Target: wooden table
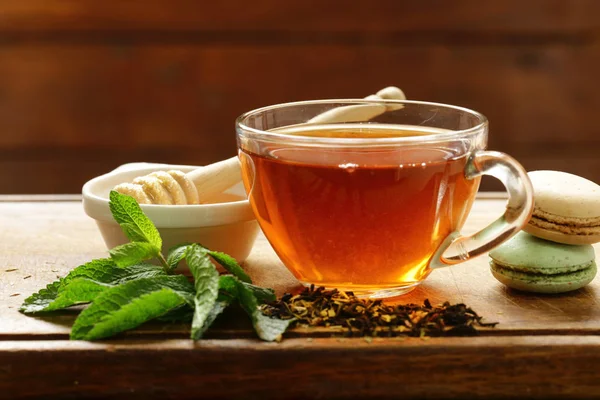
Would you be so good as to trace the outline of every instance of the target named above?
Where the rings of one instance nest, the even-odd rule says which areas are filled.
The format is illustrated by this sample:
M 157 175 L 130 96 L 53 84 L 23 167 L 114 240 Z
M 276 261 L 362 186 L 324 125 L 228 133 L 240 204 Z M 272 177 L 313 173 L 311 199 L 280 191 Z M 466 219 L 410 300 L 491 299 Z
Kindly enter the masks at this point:
M 257 340 L 249 326 L 220 326 L 212 331 L 209 338 L 196 343 L 187 339 L 188 334 L 186 326 L 152 323 L 115 339 L 100 343 L 72 342 L 67 339 L 74 313 L 70 312 L 44 317 L 27 317 L 16 311 L 25 297 L 85 261 L 106 255 L 106 250 L 94 223 L 86 217 L 78 197 L 0 197 L 0 398 L 103 398 L 109 395 L 120 398 L 271 398 L 482 398 L 511 397 L 515 398 L 600 397 L 600 307 L 600 278 L 584 289 L 570 294 L 549 296 L 522 294 L 507 289 L 491 277 L 485 256 L 456 267 L 435 271 L 423 286 L 404 298 L 405 302 L 420 302 L 429 297 L 433 304 L 445 301 L 467 303 L 489 320 L 499 321 L 499 326 L 473 338 L 390 339 L 334 338 L 321 329 L 290 331 L 281 343 L 267 343 Z M 245 267 L 259 284 L 273 286 L 279 293 L 296 288 L 298 284 L 280 263 L 264 238 L 259 239 Z M 500 214 L 505 202 L 499 195 L 493 194 L 478 198 L 464 232 L 472 232 Z

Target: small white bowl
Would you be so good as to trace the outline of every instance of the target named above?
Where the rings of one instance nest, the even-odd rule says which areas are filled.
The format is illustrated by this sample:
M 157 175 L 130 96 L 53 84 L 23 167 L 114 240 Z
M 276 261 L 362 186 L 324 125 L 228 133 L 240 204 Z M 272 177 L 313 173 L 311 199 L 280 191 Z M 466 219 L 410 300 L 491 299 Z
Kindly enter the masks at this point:
M 218 203 L 212 204 L 168 206 L 164 205 L 140 205 L 145 214 L 153 221 L 163 240 L 163 255 L 167 253 L 168 249 L 175 245 L 188 242 L 199 243 L 209 249 L 226 253 L 241 262 L 248 257 L 259 231 L 259 227 L 245 194 L 242 183 L 241 182 L 224 192 Z M 110 190 L 118 184 L 131 181 L 136 177 L 145 175 L 156 171 L 174 169 L 188 172 L 198 167 L 191 166 L 145 163 L 132 163 L 123 165 L 111 172 L 88 181 L 82 188 L 83 206 L 86 214 L 95 220 L 108 249 L 128 242 L 120 227 L 113 219 L 108 206 Z

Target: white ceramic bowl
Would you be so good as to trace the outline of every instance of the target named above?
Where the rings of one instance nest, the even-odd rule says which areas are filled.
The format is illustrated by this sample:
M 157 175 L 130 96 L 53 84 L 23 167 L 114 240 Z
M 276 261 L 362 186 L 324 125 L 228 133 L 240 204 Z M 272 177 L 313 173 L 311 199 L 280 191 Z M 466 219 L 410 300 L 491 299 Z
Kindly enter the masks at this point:
M 245 194 L 241 181 L 225 192 L 216 204 L 166 206 L 162 205 L 140 205 L 145 214 L 153 221 L 160 233 L 163 240 L 163 252 L 166 256 L 168 249 L 177 244 L 189 242 L 199 243 L 209 249 L 224 252 L 241 262 L 248 257 L 260 229 Z M 174 169 L 188 172 L 198 167 L 189 166 L 145 163 L 133 163 L 124 165 L 107 174 L 92 179 L 83 186 L 83 206 L 86 214 L 95 220 L 106 245 L 109 249 L 128 241 L 119 226 L 113 219 L 108 206 L 109 191 L 117 184 L 131 181 L 136 177 L 145 175 L 155 171 Z

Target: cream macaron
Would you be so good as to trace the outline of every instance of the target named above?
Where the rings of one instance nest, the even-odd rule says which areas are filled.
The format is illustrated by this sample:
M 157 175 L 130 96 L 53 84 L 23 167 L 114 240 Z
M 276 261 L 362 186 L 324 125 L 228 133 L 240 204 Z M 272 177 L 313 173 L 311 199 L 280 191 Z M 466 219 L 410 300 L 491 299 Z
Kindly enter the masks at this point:
M 535 204 L 532 217 L 524 229 L 528 233 L 540 238 L 560 243 L 575 245 L 592 244 L 600 242 L 600 186 L 591 181 L 573 174 L 556 171 L 533 171 L 528 173 L 534 189 L 534 196 Z

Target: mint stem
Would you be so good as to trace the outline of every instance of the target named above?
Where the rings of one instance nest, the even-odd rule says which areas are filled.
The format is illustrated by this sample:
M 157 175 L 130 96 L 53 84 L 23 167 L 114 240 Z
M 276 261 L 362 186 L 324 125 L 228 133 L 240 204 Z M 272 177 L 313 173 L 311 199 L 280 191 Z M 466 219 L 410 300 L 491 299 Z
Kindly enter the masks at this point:
M 157 256 L 157 257 L 161 264 L 166 274 L 170 274 L 170 268 L 166 260 L 161 252 L 159 252 Z

